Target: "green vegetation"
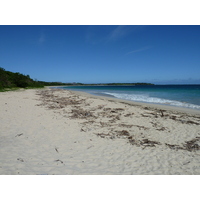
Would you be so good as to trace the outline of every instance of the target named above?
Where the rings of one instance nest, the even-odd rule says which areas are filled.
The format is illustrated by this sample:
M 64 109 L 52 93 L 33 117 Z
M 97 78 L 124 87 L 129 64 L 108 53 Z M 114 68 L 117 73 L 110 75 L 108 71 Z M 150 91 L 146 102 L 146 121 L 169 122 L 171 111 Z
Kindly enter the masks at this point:
M 147 83 L 106 83 L 92 84 L 76 83 L 69 83 L 55 82 L 51 82 L 37 81 L 40 83 L 45 86 L 128 86 L 143 85 L 153 85 L 155 84 Z
M 73 85 L 73 83 L 69 83 L 55 82 L 47 82 L 43 81 L 39 81 L 37 82 L 45 86 L 62 86 Z
M 150 83 L 108 83 L 102 84 L 104 83 L 96 84 L 92 84 L 74 83 L 70 83 L 54 82 L 36 81 L 32 80 L 29 75 L 24 75 L 18 72 L 16 73 L 11 72 L 4 69 L 0 67 L 0 91 L 4 91 L 15 90 L 21 88 L 27 88 L 25 89 L 34 88 L 41 88 L 45 86 L 98 86 L 121 86 L 140 85 L 154 85 Z
M 145 85 L 143 86 L 148 85 L 153 85 L 155 84 L 147 83 L 106 83 L 92 84 L 75 83 L 66 83 L 68 84 L 62 83 L 62 85 L 66 85 L 77 86 L 130 86 L 141 85 Z
M 35 81 L 32 79 L 31 79 L 29 75 L 24 75 L 17 72 L 17 74 L 9 71 L 4 70 L 6 69 L 0 68 L 0 91 L 14 90 L 20 88 L 36 88 L 45 87 L 42 84 L 37 81 Z

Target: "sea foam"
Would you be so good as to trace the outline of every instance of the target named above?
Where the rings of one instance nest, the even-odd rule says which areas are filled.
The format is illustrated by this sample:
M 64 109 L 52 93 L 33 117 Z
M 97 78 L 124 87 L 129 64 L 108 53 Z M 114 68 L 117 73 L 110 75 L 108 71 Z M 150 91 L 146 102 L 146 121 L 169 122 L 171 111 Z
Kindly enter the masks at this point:
M 163 99 L 161 98 L 151 97 L 147 95 L 129 94 L 119 93 L 103 92 L 105 94 L 113 96 L 117 98 L 122 99 L 134 101 L 141 102 L 149 103 L 162 104 L 174 106 L 189 108 L 194 109 L 199 109 L 200 111 L 200 107 L 199 105 L 191 104 L 186 102 L 182 102 L 174 100 Z

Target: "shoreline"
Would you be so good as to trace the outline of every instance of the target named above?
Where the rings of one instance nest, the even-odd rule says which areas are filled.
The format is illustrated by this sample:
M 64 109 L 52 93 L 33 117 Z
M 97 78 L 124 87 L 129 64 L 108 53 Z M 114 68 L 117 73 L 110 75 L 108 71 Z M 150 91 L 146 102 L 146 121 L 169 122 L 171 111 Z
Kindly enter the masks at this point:
M 81 91 L 67 90 L 68 91 L 88 97 L 111 100 L 119 102 L 124 102 L 129 104 L 136 105 L 144 107 L 150 107 L 156 109 L 162 109 L 166 110 L 173 111 L 181 112 L 189 114 L 200 115 L 200 110 L 193 109 L 181 107 L 169 105 L 159 104 L 154 103 L 140 102 L 133 101 L 129 100 L 121 99 L 114 97 L 110 97 L 102 95 L 96 95 L 89 93 Z M 59 89 L 64 90 L 66 89 L 56 88 Z
M 96 97 L 103 98 L 101 97 L 105 98 L 103 97 L 110 99 L 108 98 L 115 100 L 123 102 L 123 101 L 132 104 L 142 106 L 148 106 L 153 108 L 169 110 L 174 111 L 172 110 L 179 112 L 184 112 L 190 114 L 200 115 L 200 110 L 191 108 L 189 108 L 178 106 L 163 104 L 156 103 L 142 102 L 123 99 L 118 98 L 110 95 L 110 96 L 98 94 L 94 94 L 82 91 L 70 90 L 67 91 L 69 91 L 76 92 L 87 96 L 87 95 L 92 97 Z M 66 90 L 67 89 L 58 88 L 61 86 L 49 86 L 49 88 L 59 89 L 64 90 Z M 66 85 L 65 87 L 67 87 Z
M 5 175 L 17 174 L 22 175 L 84 175 L 179 175 L 187 174 L 190 175 L 200 175 L 200 169 L 199 163 L 200 153 L 200 116 L 195 114 L 167 109 L 163 107 L 153 106 L 112 98 L 95 96 L 87 93 L 74 91 L 47 88 L 33 90 L 13 91 L 4 93 L 0 93 L 0 124 L 1 128 L 0 135 L 0 149 L 1 153 L 0 162 L 0 174 Z

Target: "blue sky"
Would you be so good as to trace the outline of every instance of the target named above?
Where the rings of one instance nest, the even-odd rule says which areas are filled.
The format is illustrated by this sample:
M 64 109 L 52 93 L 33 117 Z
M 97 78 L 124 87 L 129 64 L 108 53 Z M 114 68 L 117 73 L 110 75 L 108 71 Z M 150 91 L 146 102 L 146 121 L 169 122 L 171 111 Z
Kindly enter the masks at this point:
M 31 78 L 44 81 L 95 83 L 126 82 L 148 82 L 160 84 L 200 84 L 200 26 L 149 26 L 108 26 L 92 26 L 73 26 L 69 25 L 61 26 L 6 26 L 0 25 L 0 66 L 10 71 L 17 72 L 30 75 Z

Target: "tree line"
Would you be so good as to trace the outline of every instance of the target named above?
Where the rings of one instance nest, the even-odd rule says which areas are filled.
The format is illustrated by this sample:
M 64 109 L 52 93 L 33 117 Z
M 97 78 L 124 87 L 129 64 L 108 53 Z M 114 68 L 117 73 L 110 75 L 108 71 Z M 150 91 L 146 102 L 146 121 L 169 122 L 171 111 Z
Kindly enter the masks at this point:
M 36 81 L 32 79 L 31 79 L 29 75 L 25 75 L 18 72 L 14 73 L 14 72 L 7 71 L 3 68 L 0 67 L 0 90 L 4 90 L 6 88 L 38 88 L 46 86 L 86 86 L 105 85 L 112 86 L 112 85 L 116 86 L 131 85 L 154 85 L 150 83 L 108 83 L 90 84 L 76 83 L 78 82 L 70 83 L 54 82 Z
M 21 88 L 34 87 L 42 87 L 45 86 L 37 81 L 33 81 L 35 80 L 31 79 L 29 75 L 24 75 L 20 73 L 19 72 L 15 73 L 8 71 L 7 72 L 4 68 L 0 68 L 0 88 L 1 90 L 5 88 L 13 88 L 17 87 Z

